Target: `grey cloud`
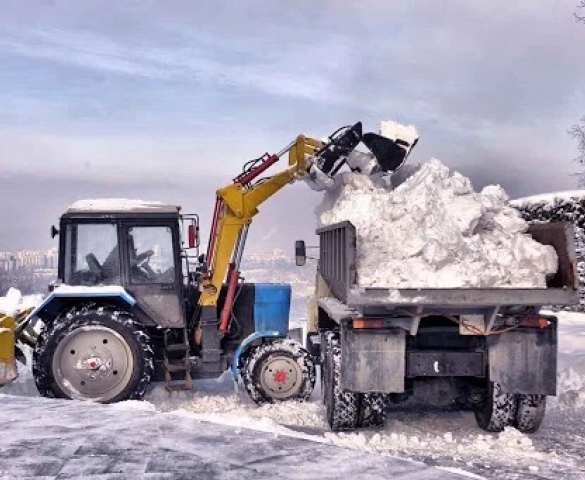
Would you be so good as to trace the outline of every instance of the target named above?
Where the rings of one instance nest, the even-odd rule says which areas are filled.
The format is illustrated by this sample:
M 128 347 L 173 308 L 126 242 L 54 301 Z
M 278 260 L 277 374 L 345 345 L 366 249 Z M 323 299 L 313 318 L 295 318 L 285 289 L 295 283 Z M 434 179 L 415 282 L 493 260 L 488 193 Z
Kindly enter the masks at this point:
M 200 176 L 188 186 L 175 179 L 161 179 L 155 182 L 135 182 L 71 181 L 68 177 L 10 176 L 3 179 L 3 197 L 12 200 L 0 202 L 0 216 L 3 220 L 3 232 L 0 238 L 0 251 L 7 250 L 42 249 L 58 244 L 49 237 L 49 229 L 52 224 L 58 225 L 59 216 L 70 204 L 79 199 L 108 197 L 156 200 L 181 205 L 184 213 L 196 213 L 200 216 L 203 247 L 207 241 L 215 198 L 215 190 L 226 183 L 225 179 Z M 315 220 L 313 209 L 320 197 L 302 184 L 285 189 L 261 207 L 259 215 L 254 219 L 248 242 L 249 248 L 255 251 L 279 247 L 291 250 L 295 239 L 304 237 L 310 244 L 314 239 Z
M 66 119 L 69 106 L 50 103 L 39 108 L 47 117 L 35 123 L 35 102 L 27 99 L 30 116 L 20 119 L 17 108 L 0 113 L 0 162 L 4 172 L 29 171 L 33 182 L 52 164 L 59 171 L 71 171 L 76 179 L 56 179 L 52 215 L 58 215 L 57 199 L 94 194 L 169 197 L 177 195 L 189 200 L 198 189 L 200 172 L 217 172 L 219 180 L 198 197 L 197 204 L 208 205 L 224 173 L 228 179 L 245 159 L 285 144 L 300 132 L 323 135 L 342 123 L 363 119 L 371 130 L 380 119 L 393 118 L 419 126 L 421 140 L 412 160 L 424 160 L 432 156 L 472 177 L 477 189 L 488 183 L 501 183 L 513 197 L 574 187 L 574 145 L 565 132 L 585 111 L 585 26 L 573 22 L 573 0 L 507 1 L 390 2 L 386 0 L 274 1 L 263 0 L 198 2 L 178 1 L 95 2 L 91 0 L 37 2 L 37 9 L 16 0 L 6 1 L 0 23 L 0 48 L 33 59 L 42 59 L 101 72 L 115 85 L 117 76 L 154 79 L 162 97 L 178 78 L 183 79 L 195 105 L 200 86 L 231 88 L 230 119 L 220 122 L 213 111 L 197 112 L 203 123 L 196 132 L 178 128 L 173 136 L 155 130 L 141 131 L 141 121 L 130 112 L 118 135 L 111 135 L 111 120 L 107 115 L 80 129 L 81 110 L 73 121 Z M 311 236 L 315 196 L 289 188 L 265 206 L 257 220 L 254 241 L 262 242 L 261 233 L 274 228 L 273 240 L 285 244 L 294 233 Z M 298 205 L 277 228 L 270 220 L 296 201 Z M 179 113 L 163 106 L 159 130 L 167 128 L 166 121 Z M 239 106 L 252 89 L 259 105 Z M 31 211 L 43 198 L 36 196 L 22 199 Z M 177 187 L 159 186 L 158 178 L 169 178 Z M 20 233 L 36 237 L 23 223 Z M 5 205 L 2 218 L 12 217 L 11 210 Z M 13 181 L 10 191 L 16 195 L 20 187 Z M 26 214 L 20 205 L 16 223 Z M 51 143 L 41 139 L 50 132 Z M 76 103 L 65 95 L 64 103 Z M 127 178 L 137 179 L 124 187 Z M 21 124 L 15 136 L 14 123 Z
M 401 105 L 419 103 L 420 112 L 432 119 L 450 119 L 456 124 L 490 122 L 495 123 L 534 122 L 540 118 L 551 115 L 566 107 L 566 100 L 573 91 L 581 89 L 585 78 L 585 64 L 579 45 L 585 43 L 585 30 L 576 25 L 571 18 L 572 6 L 569 2 L 496 2 L 487 5 L 476 2 L 427 2 L 407 14 L 403 12 L 393 21 L 399 25 L 394 39 L 390 33 L 387 40 L 380 42 L 377 33 L 372 33 L 368 38 L 375 47 L 365 51 L 361 64 L 356 69 L 356 83 L 367 83 L 367 96 L 382 99 L 383 104 L 390 106 L 397 96 Z

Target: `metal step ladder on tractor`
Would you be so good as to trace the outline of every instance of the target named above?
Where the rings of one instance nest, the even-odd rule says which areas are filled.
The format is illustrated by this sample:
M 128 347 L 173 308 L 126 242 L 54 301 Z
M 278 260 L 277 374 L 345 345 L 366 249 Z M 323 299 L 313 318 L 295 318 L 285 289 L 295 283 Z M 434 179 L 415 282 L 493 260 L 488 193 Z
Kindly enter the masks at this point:
M 187 328 L 182 328 L 182 338 L 179 342 L 172 338 L 172 332 L 167 329 L 164 333 L 164 351 L 163 362 L 165 389 L 168 391 L 181 390 L 191 390 L 193 386 L 191 375 L 190 348 Z

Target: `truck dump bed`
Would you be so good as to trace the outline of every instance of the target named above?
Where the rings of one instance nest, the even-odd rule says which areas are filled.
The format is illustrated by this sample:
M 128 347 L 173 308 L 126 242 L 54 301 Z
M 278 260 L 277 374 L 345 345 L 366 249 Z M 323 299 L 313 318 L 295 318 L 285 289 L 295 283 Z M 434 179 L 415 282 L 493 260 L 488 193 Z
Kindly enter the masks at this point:
M 390 285 L 383 288 L 358 284 L 356 257 L 357 238 L 355 227 L 348 221 L 317 229 L 320 239 L 320 273 L 334 297 L 350 308 L 361 310 L 368 307 L 416 307 L 420 310 L 427 310 L 431 307 L 464 309 L 471 308 L 517 306 L 570 305 L 579 303 L 578 279 L 574 246 L 574 232 L 572 224 L 568 222 L 557 222 L 531 225 L 528 232 L 538 243 L 554 246 L 559 259 L 559 267 L 556 275 L 548 280 L 546 288 L 491 288 L 487 289 L 465 288 L 397 288 Z

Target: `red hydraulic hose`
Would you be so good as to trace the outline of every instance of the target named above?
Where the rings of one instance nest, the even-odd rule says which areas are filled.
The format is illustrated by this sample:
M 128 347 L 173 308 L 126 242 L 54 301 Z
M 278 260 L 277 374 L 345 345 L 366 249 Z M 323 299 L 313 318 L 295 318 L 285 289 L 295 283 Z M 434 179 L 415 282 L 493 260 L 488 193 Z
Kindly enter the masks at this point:
M 276 155 L 271 155 L 259 165 L 251 170 L 235 178 L 234 181 L 239 183 L 245 185 L 249 183 L 279 160 L 279 157 Z
M 216 197 L 216 201 L 212 223 L 209 241 L 208 245 L 207 258 L 207 265 L 211 266 L 213 261 L 215 246 L 217 239 L 217 228 L 221 211 L 223 205 L 223 201 L 220 197 Z
M 225 302 L 220 315 L 219 332 L 223 335 L 227 330 L 229 323 L 230 315 L 233 305 L 233 303 L 240 273 L 234 266 L 233 264 L 230 264 L 228 275 L 228 284 Z

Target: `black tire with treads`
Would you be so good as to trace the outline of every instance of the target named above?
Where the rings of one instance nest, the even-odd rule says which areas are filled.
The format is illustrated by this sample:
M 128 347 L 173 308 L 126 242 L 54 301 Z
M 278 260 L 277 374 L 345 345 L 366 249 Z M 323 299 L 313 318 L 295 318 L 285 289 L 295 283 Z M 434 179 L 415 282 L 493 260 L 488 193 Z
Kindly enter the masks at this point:
M 358 427 L 365 428 L 371 428 L 380 427 L 384 425 L 386 418 L 387 395 L 378 393 L 370 393 L 368 394 L 361 394 L 360 403 L 360 416 L 358 424 Z
M 33 353 L 32 373 L 39 393 L 43 396 L 53 398 L 73 398 L 60 388 L 55 379 L 55 373 L 53 367 L 53 358 L 59 344 L 80 329 L 93 326 L 103 327 L 119 334 L 132 352 L 132 358 L 134 367 L 129 379 L 121 391 L 113 396 L 102 401 L 83 396 L 82 392 L 74 398 L 98 401 L 102 403 L 113 403 L 119 401 L 131 399 L 142 399 L 150 384 L 154 369 L 154 355 L 150 338 L 145 330 L 135 319 L 131 313 L 109 305 L 102 305 L 95 303 L 87 303 L 75 307 L 61 315 L 51 324 L 47 325 L 40 335 Z
M 279 338 L 265 343 L 250 350 L 245 357 L 240 373 L 246 390 L 253 401 L 258 404 L 270 403 L 275 401 L 296 400 L 308 400 L 313 392 L 316 376 L 316 369 L 311 355 L 297 341 L 287 338 Z M 285 398 L 274 398 L 261 381 L 262 369 L 270 362 L 280 358 L 285 358 L 297 365 L 300 373 L 299 383 L 294 386 L 289 397 Z
M 360 394 L 342 390 L 340 385 L 341 369 L 341 348 L 338 334 L 330 335 L 330 340 L 328 360 L 324 366 L 324 371 L 325 377 L 324 384 L 325 388 L 324 395 L 328 422 L 332 431 L 345 431 L 352 430 L 358 427 L 360 418 Z
M 518 430 L 524 433 L 535 433 L 539 428 L 545 415 L 546 405 L 546 395 L 530 394 L 517 394 L 517 410 L 514 425 Z
M 503 393 L 499 384 L 493 382 L 489 382 L 486 389 L 481 403 L 476 406 L 474 410 L 477 423 L 479 427 L 489 432 L 502 432 L 506 426 L 513 426 L 516 420 L 517 404 L 517 395 L 513 394 Z

